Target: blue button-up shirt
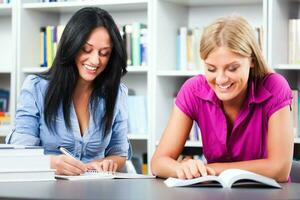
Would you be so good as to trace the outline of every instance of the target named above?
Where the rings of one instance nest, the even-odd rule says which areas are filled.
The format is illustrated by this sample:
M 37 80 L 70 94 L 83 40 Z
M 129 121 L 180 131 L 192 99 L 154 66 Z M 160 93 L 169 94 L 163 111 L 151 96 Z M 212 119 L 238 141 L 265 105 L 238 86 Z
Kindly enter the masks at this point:
M 91 103 L 89 107 L 90 115 L 88 128 L 84 132 L 83 137 L 81 135 L 78 121 L 73 104 L 71 104 L 70 115 L 71 129 L 68 130 L 64 121 L 62 106 L 59 107 L 58 114 L 56 118 L 56 131 L 54 134 L 46 125 L 44 115 L 44 103 L 45 93 L 48 85 L 48 81 L 36 75 L 29 75 L 25 80 L 21 91 L 17 107 L 15 123 L 15 127 L 11 134 L 6 137 L 6 142 L 13 144 L 31 145 L 38 146 L 43 146 L 46 154 L 52 154 L 56 155 L 62 153 L 57 149 L 61 146 L 65 148 L 70 152 L 78 159 L 86 163 L 96 159 L 100 159 L 110 155 L 128 156 L 129 144 L 127 137 L 128 128 L 127 89 L 125 85 L 121 84 L 119 90 L 114 113 L 112 127 L 107 136 L 104 139 L 100 120 L 102 119 L 104 112 L 104 100 L 101 98 L 96 108 L 91 108 Z M 95 111 L 96 120 L 93 117 L 92 112 Z

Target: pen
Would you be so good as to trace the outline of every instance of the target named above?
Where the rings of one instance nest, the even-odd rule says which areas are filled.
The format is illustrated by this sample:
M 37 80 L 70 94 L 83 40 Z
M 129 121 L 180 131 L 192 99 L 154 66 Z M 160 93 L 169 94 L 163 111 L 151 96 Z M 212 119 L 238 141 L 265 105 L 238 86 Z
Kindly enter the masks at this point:
M 63 147 L 59 147 L 59 150 L 64 154 L 75 159 L 76 159 L 68 150 Z

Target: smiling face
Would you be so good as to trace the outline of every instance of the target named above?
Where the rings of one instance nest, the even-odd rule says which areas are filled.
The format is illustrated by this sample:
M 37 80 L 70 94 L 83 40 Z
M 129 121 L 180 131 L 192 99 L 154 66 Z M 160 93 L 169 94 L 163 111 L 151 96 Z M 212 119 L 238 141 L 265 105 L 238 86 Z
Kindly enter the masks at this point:
M 85 44 L 82 47 L 75 59 L 76 65 L 78 69 L 79 75 L 79 80 L 88 83 L 86 84 L 91 84 L 92 82 L 106 67 L 110 57 L 112 49 L 112 44 L 110 36 L 106 28 L 102 27 L 98 27 L 93 30 Z
M 247 90 L 247 84 L 248 82 L 250 69 L 253 65 L 250 58 L 242 56 L 233 52 L 229 48 L 221 46 L 223 47 L 218 47 L 208 55 L 208 56 L 205 60 L 205 73 L 207 81 L 210 86 L 214 91 L 216 95 L 221 101 L 226 102 L 233 102 L 241 100 L 245 97 Z

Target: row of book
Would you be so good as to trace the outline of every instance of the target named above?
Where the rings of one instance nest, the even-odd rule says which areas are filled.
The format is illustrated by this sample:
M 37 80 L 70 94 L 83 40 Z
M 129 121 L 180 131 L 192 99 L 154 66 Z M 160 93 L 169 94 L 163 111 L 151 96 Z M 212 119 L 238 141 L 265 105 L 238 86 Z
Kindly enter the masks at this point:
M 60 25 L 56 26 L 51 26 L 41 27 L 40 30 L 40 66 L 43 67 L 51 67 L 53 60 L 56 54 L 58 44 L 65 26 L 63 25 Z
M 120 32 L 123 38 L 123 41 L 126 48 L 127 56 L 127 65 L 130 66 L 146 66 L 147 64 L 147 42 L 148 36 L 147 38 L 148 32 L 147 25 L 137 22 L 135 22 L 131 24 L 127 24 L 123 26 L 119 27 Z
M 202 29 L 195 27 L 197 28 L 180 27 L 177 33 L 176 46 L 177 61 L 176 68 L 178 70 L 201 70 L 201 67 L 203 67 L 203 62 L 200 57 L 200 42 L 202 33 Z M 254 29 L 255 31 L 258 43 L 261 49 L 262 49 L 263 45 L 263 30 L 261 27 L 257 27 Z
M 0 4 L 7 4 L 11 3 L 11 0 L 0 0 Z
M 145 96 L 139 95 L 129 95 L 128 98 L 128 119 L 129 134 L 147 134 L 148 129 L 147 108 L 147 99 Z
M 136 23 L 126 25 L 119 27 L 120 33 L 123 38 L 124 46 L 126 47 L 127 57 L 127 66 L 147 66 L 147 34 L 148 30 L 146 25 L 138 22 L 134 22 Z M 54 58 L 56 54 L 58 44 L 65 26 L 63 25 L 56 26 L 48 26 L 40 28 L 40 67 L 51 67 Z
M 5 89 L 0 89 L 0 112 L 8 112 L 9 108 L 9 91 Z
M 300 19 L 290 19 L 289 21 L 289 25 L 288 42 L 288 63 L 291 64 L 300 64 Z
M 21 181 L 42 181 L 55 180 L 55 171 L 50 168 L 50 160 L 49 156 L 44 155 L 44 150 L 40 147 L 33 147 L 35 146 L 30 147 L 26 146 L 14 145 L 0 144 L 0 182 Z

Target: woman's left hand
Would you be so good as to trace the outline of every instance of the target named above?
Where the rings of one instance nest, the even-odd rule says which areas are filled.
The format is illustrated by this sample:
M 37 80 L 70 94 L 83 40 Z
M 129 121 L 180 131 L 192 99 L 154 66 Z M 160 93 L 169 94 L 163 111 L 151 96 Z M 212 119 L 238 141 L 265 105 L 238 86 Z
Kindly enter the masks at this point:
M 94 170 L 106 172 L 116 172 L 117 168 L 118 168 L 118 164 L 112 160 L 110 159 L 102 159 L 104 160 L 93 161 L 89 163 L 86 164 L 86 165 L 89 171 L 90 170 Z

